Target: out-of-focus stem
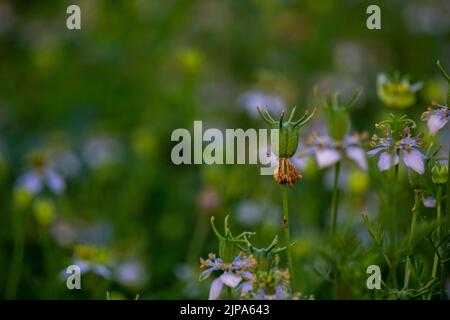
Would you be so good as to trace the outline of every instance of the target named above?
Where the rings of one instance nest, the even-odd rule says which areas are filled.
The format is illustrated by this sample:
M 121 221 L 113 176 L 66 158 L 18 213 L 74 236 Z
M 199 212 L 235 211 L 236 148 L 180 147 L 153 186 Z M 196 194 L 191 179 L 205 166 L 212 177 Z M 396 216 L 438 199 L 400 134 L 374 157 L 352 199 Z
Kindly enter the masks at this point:
M 285 242 L 287 253 L 287 259 L 289 272 L 290 276 L 292 293 L 295 294 L 296 290 L 296 286 L 294 270 L 293 257 L 291 242 L 290 226 L 289 219 L 288 198 L 287 187 L 282 185 L 282 191 L 283 213 L 283 225 L 285 238 Z
M 413 209 L 411 210 L 412 214 L 412 218 L 411 223 L 409 239 L 408 241 L 407 254 L 405 269 L 404 281 L 404 285 L 403 289 L 408 289 L 409 285 L 409 281 L 411 272 L 411 258 L 413 246 L 413 241 L 415 230 L 416 223 L 417 219 L 417 215 L 419 214 L 420 199 L 420 192 L 419 190 L 415 190 L 415 200 Z
M 339 196 L 339 186 L 338 186 L 340 170 L 340 162 L 337 162 L 335 166 L 333 189 L 332 201 L 332 205 L 331 226 L 331 233 L 333 236 L 336 232 L 337 216 Z

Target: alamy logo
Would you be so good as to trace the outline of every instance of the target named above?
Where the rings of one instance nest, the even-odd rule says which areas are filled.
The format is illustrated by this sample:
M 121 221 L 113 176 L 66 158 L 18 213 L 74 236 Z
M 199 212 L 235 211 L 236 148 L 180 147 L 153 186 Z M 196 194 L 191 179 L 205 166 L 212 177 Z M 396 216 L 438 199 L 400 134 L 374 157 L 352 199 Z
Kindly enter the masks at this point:
M 81 289 L 81 270 L 79 266 L 75 265 L 69 265 L 66 270 L 66 274 L 70 274 L 69 275 L 66 281 L 66 285 L 69 290 L 77 289 Z
M 369 290 L 377 289 L 381 289 L 381 271 L 379 266 L 377 265 L 370 265 L 367 269 L 367 274 L 371 274 L 368 278 L 366 282 L 366 285 Z
M 193 136 L 190 131 L 184 128 L 180 128 L 173 131 L 171 135 L 171 141 L 179 142 L 172 148 L 171 155 L 171 160 L 175 165 L 188 164 L 252 164 L 254 165 L 259 164 L 264 166 L 260 171 L 261 175 L 272 175 L 277 164 L 276 160 L 270 156 L 269 147 L 269 134 L 272 146 L 278 143 L 279 129 L 261 129 L 257 130 L 252 128 L 246 129 L 225 129 L 225 135 L 220 129 L 210 128 L 203 132 L 203 126 L 202 121 L 194 121 Z

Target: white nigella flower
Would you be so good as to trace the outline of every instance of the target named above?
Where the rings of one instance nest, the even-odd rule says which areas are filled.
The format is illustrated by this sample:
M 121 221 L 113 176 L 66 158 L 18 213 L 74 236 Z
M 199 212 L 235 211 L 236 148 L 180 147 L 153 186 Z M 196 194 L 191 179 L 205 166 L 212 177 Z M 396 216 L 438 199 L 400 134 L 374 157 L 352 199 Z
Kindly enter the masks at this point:
M 423 113 L 421 119 L 426 120 L 430 135 L 434 135 L 448 123 L 449 119 L 449 110 L 448 106 L 442 104 L 438 104 L 434 107 L 429 107 L 427 111 Z
M 345 136 L 342 144 L 336 141 L 327 135 L 320 135 L 314 134 L 309 137 L 308 142 L 309 147 L 306 150 L 306 152 L 313 153 L 320 168 L 324 168 L 332 166 L 346 157 L 352 160 L 363 170 L 367 170 L 367 162 L 364 150 L 361 147 L 363 136 L 355 133 L 354 134 Z
M 398 164 L 401 158 L 404 164 L 411 169 L 419 174 L 423 174 L 425 170 L 424 167 L 424 160 L 425 156 L 419 150 L 422 146 L 421 136 L 413 137 L 408 135 L 398 141 L 394 142 L 391 136 L 384 138 L 380 138 L 375 135 L 372 137 L 371 146 L 374 148 L 368 152 L 368 156 L 374 156 L 381 152 L 378 162 L 378 167 L 380 171 L 384 171 Z

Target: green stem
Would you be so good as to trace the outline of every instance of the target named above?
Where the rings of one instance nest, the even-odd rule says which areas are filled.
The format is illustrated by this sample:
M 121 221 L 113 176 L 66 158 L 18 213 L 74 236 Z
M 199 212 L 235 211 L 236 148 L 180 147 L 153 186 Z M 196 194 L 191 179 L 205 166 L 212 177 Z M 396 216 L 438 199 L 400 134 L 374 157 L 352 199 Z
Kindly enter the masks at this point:
M 287 258 L 288 266 L 291 282 L 291 290 L 294 295 L 296 291 L 296 285 L 294 271 L 293 256 L 291 242 L 290 225 L 289 221 L 288 202 L 288 198 L 287 187 L 282 186 L 282 191 L 283 213 L 283 224 L 285 239 L 285 243 L 287 250 Z
M 437 232 L 437 242 L 440 243 L 441 239 L 441 233 L 442 225 L 441 227 L 442 220 L 441 197 L 442 189 L 442 185 L 438 184 L 437 187 L 436 205 L 437 209 L 437 221 L 438 225 Z M 432 279 L 436 277 L 437 269 L 439 261 L 439 255 L 435 252 L 434 258 L 432 272 L 431 277 Z
M 391 222 L 391 243 L 393 255 L 391 273 L 393 281 L 394 286 L 398 288 L 397 273 L 396 274 L 397 260 L 396 254 L 397 246 L 397 186 L 399 170 L 399 166 L 398 164 L 394 166 L 394 172 L 392 184 L 391 189 L 392 189 L 391 194 L 392 211 Z
M 446 210 L 442 218 L 442 229 L 440 229 L 444 231 L 444 236 L 447 236 L 448 232 L 448 220 L 450 213 L 450 148 L 449 146 L 448 164 L 449 168 L 448 169 L 447 185 L 446 198 Z M 441 286 L 441 300 L 447 299 L 446 288 L 445 284 L 446 276 L 446 270 L 445 265 L 447 257 L 447 239 L 443 245 L 442 243 L 443 249 L 444 247 L 443 253 L 441 259 L 441 275 L 440 280 Z M 450 89 L 448 92 L 448 100 L 447 102 L 450 106 Z M 449 84 L 450 87 L 450 81 Z
M 6 286 L 5 295 L 5 299 L 13 299 L 16 297 L 17 289 L 19 283 L 22 266 L 23 259 L 24 255 L 24 248 L 25 244 L 24 233 L 21 216 L 22 212 L 20 210 L 12 212 L 12 220 L 14 235 L 14 245 L 12 257 L 9 271 L 9 275 Z
M 335 235 L 336 231 L 337 217 L 338 206 L 339 190 L 338 186 L 340 169 L 340 162 L 337 162 L 335 166 L 333 189 L 332 200 L 332 207 L 331 228 L 331 235 Z
M 409 281 L 411 272 L 412 265 L 411 264 L 411 257 L 413 249 L 413 242 L 417 217 L 419 215 L 420 197 L 420 192 L 419 190 L 415 190 L 415 199 L 414 206 L 412 210 L 412 217 L 409 237 L 407 251 L 407 255 L 405 268 L 404 281 L 404 285 L 403 290 L 408 289 L 409 285 Z

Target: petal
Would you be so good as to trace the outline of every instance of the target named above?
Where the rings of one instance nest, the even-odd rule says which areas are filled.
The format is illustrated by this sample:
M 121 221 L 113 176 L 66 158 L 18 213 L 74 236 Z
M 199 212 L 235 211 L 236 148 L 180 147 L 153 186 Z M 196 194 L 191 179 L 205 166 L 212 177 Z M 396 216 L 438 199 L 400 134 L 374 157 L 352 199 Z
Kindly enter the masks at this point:
M 253 280 L 253 278 L 254 278 L 252 273 L 247 271 L 241 271 L 241 275 L 248 280 Z
M 437 207 L 436 206 L 436 199 L 432 197 L 428 197 L 423 199 L 423 203 L 424 207 L 431 208 Z
M 50 189 L 54 192 L 58 194 L 59 194 L 63 193 L 66 187 L 66 185 L 64 180 L 62 176 L 54 171 L 48 171 L 46 174 L 46 182 Z
M 434 114 L 430 116 L 427 122 L 428 127 L 430 135 L 433 135 L 443 127 L 448 121 L 448 117 L 438 114 Z
M 367 155 L 370 157 L 374 156 L 380 152 L 381 151 L 385 150 L 387 148 L 383 147 L 377 147 L 379 148 L 375 148 L 367 152 Z
M 316 159 L 319 166 L 321 168 L 329 167 L 337 162 L 341 159 L 341 155 L 340 152 L 334 149 L 322 148 L 318 148 L 315 153 Z
M 209 296 L 209 300 L 217 300 L 220 296 L 223 284 L 220 277 L 211 282 Z
M 253 286 L 250 281 L 247 281 L 242 284 L 240 288 L 243 293 L 249 292 L 249 291 L 253 290 Z
M 101 265 L 95 264 L 94 267 L 94 272 L 99 275 L 105 278 L 106 279 L 110 279 L 111 275 L 111 273 L 106 267 Z
M 40 175 L 34 172 L 30 172 L 26 173 L 18 179 L 18 183 L 19 187 L 22 187 L 26 189 L 32 194 L 34 195 L 40 192 L 42 188 L 42 179 Z
M 212 271 L 216 270 L 216 268 L 212 267 L 213 268 L 209 268 L 200 273 L 199 277 L 199 281 L 205 280 L 206 279 L 211 275 Z
M 349 147 L 346 149 L 346 153 L 348 157 L 349 158 L 356 162 L 361 169 L 365 171 L 367 170 L 367 161 L 365 155 L 365 153 L 362 148 L 356 147 Z
M 232 288 L 234 288 L 242 281 L 242 277 L 232 273 L 225 273 L 221 275 L 220 278 L 223 283 L 224 284 Z
M 399 158 L 397 154 L 390 154 L 386 152 L 383 152 L 380 156 L 378 163 L 378 167 L 380 171 L 384 171 L 387 170 L 393 166 L 398 164 L 399 160 Z
M 424 174 L 424 155 L 420 152 L 414 149 L 409 150 L 411 151 L 402 150 L 402 157 L 404 164 L 416 172 L 420 174 Z

